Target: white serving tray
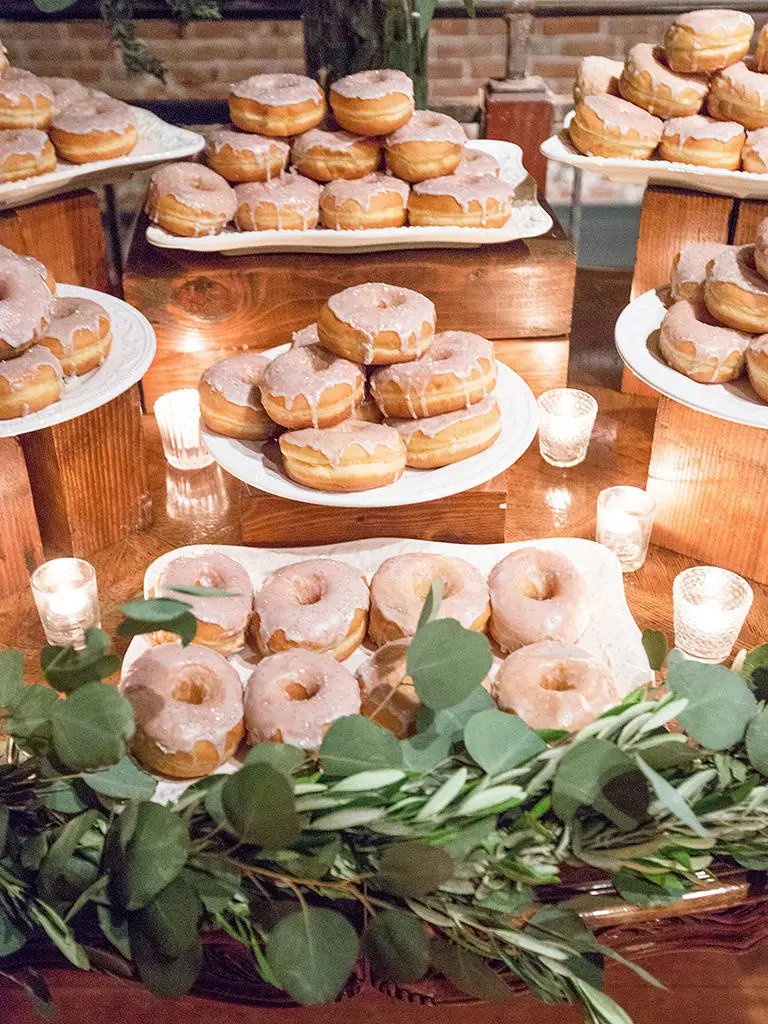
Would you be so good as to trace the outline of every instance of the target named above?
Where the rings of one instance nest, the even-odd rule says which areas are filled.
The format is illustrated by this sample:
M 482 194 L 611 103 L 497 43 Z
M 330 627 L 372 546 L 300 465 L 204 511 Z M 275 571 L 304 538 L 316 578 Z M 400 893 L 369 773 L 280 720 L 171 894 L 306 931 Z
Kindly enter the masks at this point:
M 163 162 L 181 160 L 197 154 L 204 146 L 204 139 L 201 135 L 167 123 L 143 108 L 132 107 L 138 134 L 138 142 L 130 154 L 116 158 L 77 165 L 59 161 L 54 171 L 17 181 L 0 184 L 0 210 L 19 207 L 41 199 L 83 187 L 102 185 L 127 179 L 138 170 L 151 167 Z
M 768 430 L 768 405 L 761 400 L 751 386 L 746 375 L 735 381 L 723 384 L 703 384 L 695 381 L 666 364 L 658 349 L 658 330 L 668 307 L 666 289 L 646 292 L 633 301 L 621 312 L 615 327 L 615 340 L 618 351 L 626 366 L 646 384 L 670 398 L 697 411 L 728 421 Z
M 27 416 L 0 421 L 0 437 L 18 436 L 74 419 L 103 405 L 122 394 L 139 381 L 150 365 L 155 354 L 156 344 L 154 330 L 143 314 L 122 300 L 89 288 L 58 283 L 55 296 L 86 298 L 98 303 L 108 312 L 111 321 L 112 343 L 109 354 L 100 367 L 81 376 L 66 379 L 62 399 L 47 408 Z
M 565 130 L 558 135 L 551 136 L 540 147 L 543 155 L 549 159 L 583 170 L 594 172 L 610 180 L 628 184 L 654 184 L 671 186 L 738 198 L 768 198 L 768 175 L 703 167 L 651 158 L 646 160 L 589 156 L 581 154 L 571 143 Z M 566 128 L 573 116 L 572 111 L 565 119 Z
M 202 437 L 211 454 L 220 466 L 245 483 L 267 493 L 309 504 L 350 508 L 378 508 L 416 504 L 463 492 L 490 480 L 507 469 L 527 450 L 538 428 L 538 407 L 530 388 L 515 372 L 503 364 L 499 364 L 497 385 L 493 393 L 498 400 L 502 419 L 501 435 L 488 449 L 461 462 L 436 469 L 426 470 L 407 468 L 399 480 L 390 485 L 358 492 L 340 493 L 315 490 L 292 481 L 283 470 L 276 442 L 249 442 L 225 437 L 203 428 Z M 269 360 L 288 350 L 290 346 L 284 345 L 261 353 Z
M 287 549 L 267 549 L 218 545 L 194 545 L 168 552 L 154 561 L 145 572 L 144 593 L 151 597 L 158 576 L 167 563 L 179 555 L 187 556 L 215 551 L 230 556 L 245 567 L 255 588 L 260 587 L 267 575 L 279 567 L 304 559 L 324 556 L 338 558 L 358 568 L 369 579 L 384 560 L 395 555 L 416 552 L 462 557 L 487 575 L 495 564 L 512 551 L 522 547 L 534 546 L 559 552 L 571 559 L 586 578 L 594 605 L 592 621 L 579 644 L 607 663 L 623 696 L 653 679 L 641 641 L 641 634 L 631 615 L 625 596 L 622 570 L 616 556 L 606 548 L 589 540 L 564 538 L 485 545 L 468 545 L 392 538 L 365 540 L 332 545 Z M 230 659 L 244 686 L 259 659 L 257 654 L 246 648 Z M 161 780 L 154 799 L 164 803 L 177 798 L 190 783 Z M 151 646 L 146 636 L 133 638 L 125 657 L 122 671 Z M 344 663 L 353 673 L 370 656 L 371 650 L 361 646 Z M 233 758 L 221 771 L 231 772 L 239 768 L 239 761 Z M 502 660 L 497 657 L 494 661 L 493 674 Z
M 305 230 L 275 230 L 239 232 L 232 225 L 219 234 L 193 238 L 177 237 L 152 224 L 147 228 L 146 235 L 149 242 L 160 247 L 208 253 L 217 252 L 229 255 L 280 251 L 325 253 L 342 252 L 348 253 L 423 248 L 461 248 L 502 243 L 545 234 L 552 226 L 552 219 L 533 198 L 515 207 L 507 223 L 501 228 L 427 227 L 403 227 L 355 231 L 318 228 Z M 515 186 L 521 185 L 528 176 L 522 162 L 522 150 L 515 144 L 493 140 L 471 140 L 466 147 L 489 153 L 499 161 L 501 178 Z

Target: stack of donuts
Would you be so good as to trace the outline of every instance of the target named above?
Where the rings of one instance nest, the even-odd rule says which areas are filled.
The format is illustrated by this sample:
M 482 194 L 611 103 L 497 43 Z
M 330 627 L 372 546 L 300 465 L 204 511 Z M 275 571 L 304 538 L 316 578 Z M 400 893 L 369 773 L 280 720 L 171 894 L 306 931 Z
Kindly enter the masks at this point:
M 496 382 L 497 366 L 491 342 L 470 332 L 450 331 L 435 334 L 435 307 L 429 299 L 414 290 L 369 282 L 334 294 L 321 309 L 317 322 L 293 334 L 292 348 L 270 360 L 256 353 L 240 354 L 217 362 L 203 373 L 199 387 L 202 420 L 211 431 L 244 440 L 263 441 L 280 432 L 279 446 L 286 475 L 302 485 L 325 491 L 359 491 L 394 483 L 407 467 L 432 469 L 463 460 L 490 447 L 501 431 L 501 411 L 491 392 Z M 367 382 L 364 368 L 371 367 Z
M 335 120 L 332 128 L 320 127 L 326 117 L 326 96 L 313 79 L 293 74 L 259 74 L 233 86 L 228 100 L 233 127 L 214 130 L 207 139 L 206 166 L 186 164 L 167 165 L 153 173 L 147 200 L 149 218 L 169 233 L 188 237 L 220 233 L 233 219 L 237 230 L 308 230 L 320 225 L 331 230 L 355 230 L 420 225 L 501 227 L 511 215 L 514 188 L 499 179 L 499 164 L 488 154 L 465 149 L 466 136 L 460 124 L 444 114 L 414 110 L 412 81 L 402 71 L 374 70 L 348 76 L 330 86 L 329 100 Z
M 38 77 L 23 69 L 10 66 L 4 49 L 0 43 L 0 183 L 20 180 L 55 170 L 58 158 L 63 161 L 78 164 L 115 158 L 130 153 L 138 141 L 132 110 L 128 105 L 108 97 L 95 97 L 76 80 L 56 77 Z
M 260 580 L 255 594 L 247 571 L 239 562 L 219 552 L 176 556 L 165 565 L 152 589 L 156 596 L 175 596 L 174 586 L 216 588 L 228 591 L 229 597 L 187 597 L 199 627 L 193 643 L 185 648 L 163 634 L 152 635 L 153 645 L 125 671 L 120 688 L 134 708 L 136 727 L 132 751 L 150 770 L 185 779 L 209 774 L 234 754 L 244 735 L 248 743 L 283 742 L 316 751 L 330 725 L 340 717 L 362 713 L 402 738 L 414 733 L 420 702 L 406 668 L 408 646 L 417 628 L 423 602 L 434 580 L 444 583 L 439 618 L 453 618 L 469 629 L 490 634 L 503 661 L 493 679 L 483 683 L 501 709 L 518 715 L 532 727 L 577 730 L 617 703 L 621 695 L 607 665 L 579 645 L 593 617 L 592 599 L 585 578 L 568 558 L 551 550 L 525 546 L 502 559 L 488 576 L 462 558 L 424 553 L 403 554 L 383 560 L 368 582 L 358 569 L 343 560 L 319 557 L 287 564 Z M 246 647 L 241 664 L 259 659 L 243 690 L 239 675 L 226 658 Z M 373 652 L 354 674 L 342 663 L 365 642 Z
M 768 218 L 757 227 L 755 244 L 737 246 L 708 242 L 689 243 L 674 258 L 671 272 L 670 291 L 673 303 L 665 315 L 660 328 L 659 346 L 666 363 L 699 383 L 723 383 L 737 379 L 746 371 L 753 388 L 762 399 L 768 402 Z
M 36 259 L 18 255 L 4 247 L 0 247 L 0 420 L 12 419 L 42 410 L 62 398 L 65 378 L 81 375 L 99 366 L 108 354 L 112 339 L 109 315 L 100 305 L 87 299 L 55 297 L 56 283 L 50 271 Z
M 575 113 L 567 131 L 575 148 L 586 155 L 611 158 L 647 159 L 655 154 L 664 161 L 762 174 L 768 173 L 768 25 L 760 29 L 755 54 L 748 56 L 755 23 L 748 14 L 734 10 L 709 8 L 678 15 L 667 28 L 662 46 L 641 42 L 632 47 L 624 62 L 589 55 L 582 61 L 574 87 Z

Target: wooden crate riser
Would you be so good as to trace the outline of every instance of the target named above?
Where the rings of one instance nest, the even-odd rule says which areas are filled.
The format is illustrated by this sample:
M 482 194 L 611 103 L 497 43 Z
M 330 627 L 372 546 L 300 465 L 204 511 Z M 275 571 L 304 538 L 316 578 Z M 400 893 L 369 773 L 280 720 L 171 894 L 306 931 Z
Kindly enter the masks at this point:
M 10 596 L 29 586 L 29 575 L 43 560 L 43 552 L 28 475 L 22 451 L 16 438 L 2 438 L 0 442 L 0 599 Z

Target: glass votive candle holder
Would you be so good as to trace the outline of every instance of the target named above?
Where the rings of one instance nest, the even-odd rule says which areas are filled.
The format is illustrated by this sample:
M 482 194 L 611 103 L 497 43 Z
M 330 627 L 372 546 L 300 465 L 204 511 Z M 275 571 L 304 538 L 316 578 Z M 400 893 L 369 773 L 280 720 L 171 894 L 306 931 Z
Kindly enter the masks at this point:
M 538 399 L 540 415 L 539 432 L 539 447 L 542 458 L 552 466 L 566 468 L 580 464 L 586 456 L 598 408 L 597 401 L 587 393 L 576 389 L 560 388 L 544 392 Z
M 632 486 L 620 485 L 605 489 L 598 495 L 596 525 L 596 541 L 611 550 L 619 559 L 623 572 L 633 572 L 644 566 L 650 540 L 656 504 L 655 499 L 644 490 Z
M 675 646 L 691 658 L 710 663 L 720 663 L 728 657 L 736 641 L 753 601 L 753 591 L 745 580 L 731 571 L 709 566 L 698 566 L 683 571 L 673 580 L 673 591 Z
M 169 464 L 178 470 L 189 470 L 203 468 L 212 464 L 214 460 L 201 439 L 200 426 L 200 408 L 198 391 L 192 387 L 169 392 L 159 397 L 154 404 L 154 413 L 158 424 L 165 457 Z
M 47 641 L 50 645 L 83 648 L 85 631 L 90 627 L 100 627 L 100 616 L 95 569 L 89 562 L 77 558 L 60 558 L 46 562 L 34 571 L 30 580 L 33 595 Z

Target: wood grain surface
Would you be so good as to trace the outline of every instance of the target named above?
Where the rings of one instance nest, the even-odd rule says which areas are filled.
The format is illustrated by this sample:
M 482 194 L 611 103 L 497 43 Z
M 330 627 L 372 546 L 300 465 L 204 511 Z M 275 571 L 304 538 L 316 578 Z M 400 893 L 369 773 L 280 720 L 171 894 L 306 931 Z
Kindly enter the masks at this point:
M 23 454 L 17 440 L 13 438 L 1 438 L 0 443 L 0 597 L 6 597 L 26 587 L 30 572 L 43 561 L 42 544 L 35 513 L 32 495 Z
M 540 192 L 544 194 L 546 186 L 547 161 L 540 149 L 542 143 L 552 134 L 553 106 L 546 91 L 493 91 L 486 85 L 484 109 L 485 116 L 484 137 L 511 142 L 520 145 L 523 151 L 523 165 L 536 182 Z

